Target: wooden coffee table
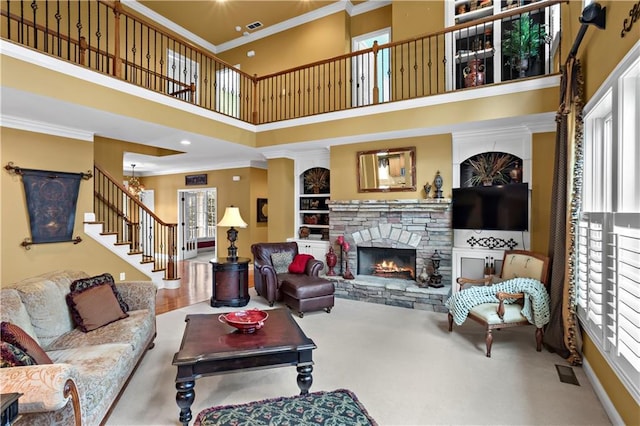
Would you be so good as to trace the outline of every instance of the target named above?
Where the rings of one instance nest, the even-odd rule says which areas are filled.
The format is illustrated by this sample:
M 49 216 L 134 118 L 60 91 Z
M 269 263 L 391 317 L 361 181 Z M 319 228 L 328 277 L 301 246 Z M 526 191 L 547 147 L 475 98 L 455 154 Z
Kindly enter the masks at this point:
M 269 315 L 264 327 L 251 334 L 242 334 L 234 328 L 217 320 L 220 314 L 186 315 L 186 325 L 180 349 L 174 356 L 172 364 L 177 367 L 176 386 L 177 392 L 176 401 L 180 409 L 179 421 L 186 426 L 192 418 L 191 406 L 195 398 L 195 380 L 201 377 L 226 373 L 241 370 L 252 370 L 293 365 L 297 366 L 297 383 L 301 391 L 301 395 L 307 394 L 312 384 L 312 373 L 313 369 L 312 352 L 316 347 L 315 343 L 305 335 L 293 318 L 288 309 L 275 309 L 266 311 Z

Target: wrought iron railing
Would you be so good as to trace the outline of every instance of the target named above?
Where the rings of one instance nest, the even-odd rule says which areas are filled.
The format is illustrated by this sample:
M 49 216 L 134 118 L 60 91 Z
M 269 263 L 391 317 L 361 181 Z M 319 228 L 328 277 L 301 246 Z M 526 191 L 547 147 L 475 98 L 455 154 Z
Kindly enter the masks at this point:
M 103 224 L 103 234 L 111 234 L 116 235 L 117 245 L 129 245 L 129 255 L 142 254 L 142 263 L 153 263 L 153 271 L 164 271 L 164 280 L 178 280 L 176 267 L 177 253 L 177 224 L 165 223 L 152 212 L 139 200 L 128 192 L 125 187 L 105 171 L 98 166 L 94 166 L 94 211 L 97 221 Z
M 119 1 L 94 0 L 86 1 L 2 1 L 1 33 L 4 38 L 132 83 L 250 123 L 260 124 L 377 104 L 440 94 L 473 87 L 557 73 L 560 62 L 560 0 L 545 0 L 484 18 L 456 25 L 437 32 L 407 40 L 380 45 L 376 44 L 371 48 L 260 77 L 250 76 L 187 41 L 181 40 L 159 27 L 143 21 L 124 9 Z M 543 29 L 542 37 L 526 55 L 513 53 L 517 43 L 527 37 L 525 28 L 529 22 Z

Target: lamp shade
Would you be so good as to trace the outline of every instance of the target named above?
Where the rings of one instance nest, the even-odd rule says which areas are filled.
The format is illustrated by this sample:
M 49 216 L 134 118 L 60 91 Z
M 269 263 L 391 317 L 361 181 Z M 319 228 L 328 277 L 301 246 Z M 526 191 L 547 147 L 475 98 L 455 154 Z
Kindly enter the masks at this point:
M 249 225 L 242 219 L 238 207 L 231 206 L 226 208 L 224 215 L 221 221 L 216 225 L 223 227 L 232 227 L 245 228 Z

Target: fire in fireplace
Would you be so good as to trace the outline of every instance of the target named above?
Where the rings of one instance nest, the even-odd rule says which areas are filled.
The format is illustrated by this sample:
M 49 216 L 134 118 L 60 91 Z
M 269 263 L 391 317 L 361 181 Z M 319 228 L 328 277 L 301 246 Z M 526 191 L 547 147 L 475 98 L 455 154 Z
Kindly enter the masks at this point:
M 358 247 L 357 252 L 357 275 L 370 275 L 379 277 L 400 279 L 415 280 L 416 260 L 416 249 L 410 249 L 370 247 L 369 247 Z

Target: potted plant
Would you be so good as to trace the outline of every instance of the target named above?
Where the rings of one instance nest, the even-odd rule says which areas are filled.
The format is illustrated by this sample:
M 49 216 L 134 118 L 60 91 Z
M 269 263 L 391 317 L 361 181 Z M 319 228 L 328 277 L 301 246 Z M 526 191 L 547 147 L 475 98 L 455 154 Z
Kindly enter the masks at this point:
M 491 152 L 478 155 L 472 158 L 468 159 L 469 164 L 471 167 L 472 176 L 467 180 L 467 184 L 471 186 L 476 186 L 481 185 L 486 186 L 490 186 L 494 184 L 505 184 L 509 182 L 508 173 L 513 161 L 511 154 L 495 152 Z
M 529 58 L 538 58 L 540 46 L 546 42 L 547 35 L 544 26 L 534 21 L 529 15 L 529 13 L 523 13 L 520 18 L 512 21 L 512 28 L 508 30 L 502 40 L 502 55 L 508 58 L 506 63 L 513 68 L 518 70 L 520 78 L 525 77 L 525 73 L 529 66 Z

